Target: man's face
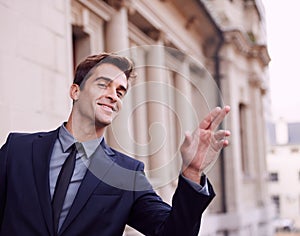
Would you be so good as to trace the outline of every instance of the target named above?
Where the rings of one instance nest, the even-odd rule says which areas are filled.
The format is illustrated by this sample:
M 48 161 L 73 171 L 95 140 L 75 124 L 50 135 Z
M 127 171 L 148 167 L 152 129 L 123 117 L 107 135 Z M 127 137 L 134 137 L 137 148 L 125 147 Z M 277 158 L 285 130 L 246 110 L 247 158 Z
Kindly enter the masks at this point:
M 80 122 L 89 122 L 87 124 L 95 125 L 96 127 L 101 128 L 109 125 L 119 112 L 122 106 L 122 100 L 126 93 L 128 84 L 126 76 L 122 70 L 115 66 L 111 64 L 105 63 L 98 66 L 90 77 L 86 81 L 83 88 L 79 89 L 77 86 L 78 91 L 76 99 L 73 98 L 75 102 L 73 108 L 79 117 Z

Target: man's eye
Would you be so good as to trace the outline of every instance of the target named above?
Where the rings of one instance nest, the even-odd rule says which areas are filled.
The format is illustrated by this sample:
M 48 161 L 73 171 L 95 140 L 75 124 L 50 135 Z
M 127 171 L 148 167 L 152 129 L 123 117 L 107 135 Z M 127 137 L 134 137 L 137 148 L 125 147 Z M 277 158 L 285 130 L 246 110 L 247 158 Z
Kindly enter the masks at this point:
M 106 84 L 102 83 L 100 83 L 96 84 L 101 88 L 106 88 L 108 86 Z
M 124 97 L 124 93 L 120 91 L 119 92 L 118 90 L 117 95 L 119 98 L 123 98 Z

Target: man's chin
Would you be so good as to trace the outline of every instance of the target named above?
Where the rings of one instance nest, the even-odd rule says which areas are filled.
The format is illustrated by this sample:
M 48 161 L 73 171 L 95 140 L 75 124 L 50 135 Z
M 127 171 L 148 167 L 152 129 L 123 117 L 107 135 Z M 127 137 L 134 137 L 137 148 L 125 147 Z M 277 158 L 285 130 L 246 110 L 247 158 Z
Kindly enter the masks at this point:
M 112 120 L 103 120 L 99 121 L 95 121 L 95 127 L 98 128 L 104 128 L 108 126 L 112 123 Z

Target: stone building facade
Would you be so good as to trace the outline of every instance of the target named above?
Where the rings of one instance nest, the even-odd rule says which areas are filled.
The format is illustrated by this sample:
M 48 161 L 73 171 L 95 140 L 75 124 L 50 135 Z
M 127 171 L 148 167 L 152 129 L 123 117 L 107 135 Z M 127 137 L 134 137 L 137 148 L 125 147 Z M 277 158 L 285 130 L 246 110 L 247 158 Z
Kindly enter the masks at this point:
M 127 95 L 123 111 L 106 134 L 106 140 L 110 145 L 143 161 L 146 166 L 146 172 L 157 191 L 167 202 L 171 202 L 171 198 L 177 183 L 177 177 L 180 170 L 180 160 L 178 149 L 186 130 L 193 130 L 205 114 L 215 106 L 231 105 L 231 113 L 222 126 L 231 130 L 230 146 L 223 151 L 215 165 L 207 173 L 212 181 L 217 195 L 205 214 L 202 224 L 201 235 L 207 236 L 212 235 L 272 235 L 271 219 L 272 215 L 267 193 L 265 133 L 265 105 L 268 89 L 268 64 L 270 59 L 267 50 L 263 7 L 260 1 L 250 0 L 187 0 L 102 0 L 18 0 L 12 1 L 0 0 L 0 26 L 1 30 L 0 53 L 0 108 L 1 116 L 0 143 L 4 143 L 8 133 L 12 131 L 20 131 L 29 132 L 53 129 L 66 120 L 71 108 L 71 101 L 68 95 L 69 87 L 72 81 L 74 67 L 85 56 L 105 51 L 114 51 L 131 57 L 136 64 L 138 77 L 132 83 L 130 93 Z M 138 233 L 128 228 L 125 235 L 137 235 Z

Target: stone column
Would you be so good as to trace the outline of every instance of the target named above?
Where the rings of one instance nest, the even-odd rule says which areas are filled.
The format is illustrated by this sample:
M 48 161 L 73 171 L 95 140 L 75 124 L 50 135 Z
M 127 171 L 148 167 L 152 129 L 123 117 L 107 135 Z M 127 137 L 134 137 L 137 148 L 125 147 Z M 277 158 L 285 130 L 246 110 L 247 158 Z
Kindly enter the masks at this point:
M 191 80 L 190 75 L 189 63 L 187 59 L 183 59 L 178 68 L 175 80 L 176 93 L 175 95 L 176 111 L 180 122 L 180 126 L 177 132 L 181 135 L 183 135 L 185 131 L 193 131 L 196 127 L 197 123 L 195 109 L 196 109 L 193 105 L 191 90 L 192 84 Z
M 132 56 L 135 62 L 137 77 L 138 78 L 134 79 L 130 86 L 131 87 L 130 91 L 134 99 L 132 101 L 132 117 L 134 125 L 134 133 L 135 151 L 136 157 L 140 160 L 145 163 L 145 168 L 148 169 L 149 165 L 149 152 L 148 150 L 149 136 L 147 112 L 147 92 L 146 69 L 147 71 L 146 62 L 146 50 L 142 47 L 134 47 L 131 52 L 132 52 Z
M 172 191 L 170 183 L 171 182 L 170 173 L 170 159 L 172 158 L 169 147 L 170 143 L 168 140 L 174 138 L 169 136 L 168 112 L 170 112 L 168 106 L 168 84 L 166 84 L 166 79 L 165 54 L 163 44 L 160 39 L 156 45 L 149 48 L 147 58 L 147 84 L 148 112 L 149 135 L 150 137 L 149 150 L 150 154 L 149 159 L 150 168 L 149 173 L 151 181 L 153 185 L 164 199 L 164 200 L 169 201 L 169 197 L 171 196 L 170 191 Z
M 174 98 L 176 118 L 175 128 L 176 134 L 175 138 L 176 140 L 177 157 L 177 166 L 176 171 L 178 176 L 178 171 L 181 167 L 182 159 L 181 161 L 180 146 L 183 141 L 185 136 L 185 132 L 190 131 L 188 132 L 193 132 L 197 125 L 197 116 L 196 109 L 193 104 L 192 97 L 192 84 L 191 80 L 190 75 L 189 61 L 183 57 L 178 63 L 177 69 L 176 71 L 176 75 L 174 79 Z
M 109 22 L 107 22 L 106 41 L 106 50 L 109 52 L 118 52 L 122 51 L 127 50 L 129 46 L 128 29 L 128 20 L 127 9 L 125 6 L 121 6 L 120 8 L 116 10 L 115 14 L 114 14 Z
M 233 59 L 224 57 L 221 67 L 222 80 L 221 81 L 222 94 L 224 99 L 224 104 L 231 104 L 231 109 L 230 114 L 227 118 L 226 125 L 226 129 L 229 129 L 231 132 L 230 143 L 232 144 L 224 149 L 225 163 L 225 176 L 226 206 L 228 212 L 239 212 L 242 205 L 243 201 L 241 194 L 242 190 L 241 182 L 242 178 L 241 168 L 241 164 L 239 159 L 240 155 L 240 151 L 239 147 L 240 143 L 239 136 L 239 129 L 237 124 L 239 123 L 239 101 L 237 100 L 238 96 L 238 92 L 236 88 L 235 73 L 236 73 L 231 63 Z
M 108 143 L 115 148 L 130 155 L 134 155 L 133 125 L 131 115 L 131 111 L 132 107 L 131 105 L 132 97 L 130 92 L 125 97 L 123 103 L 123 108 L 120 113 L 118 117 L 114 120 L 113 124 L 108 128 L 106 134 Z M 115 52 L 122 55 L 129 56 L 130 54 L 129 48 L 128 29 L 128 25 L 127 8 L 124 6 L 120 6 L 112 16 L 111 20 L 107 22 L 106 41 L 106 48 L 105 46 L 107 52 Z
M 268 195 L 266 177 L 266 148 L 265 150 L 266 144 L 266 130 L 264 118 L 262 97 L 263 95 L 261 90 L 262 82 L 261 78 L 255 78 L 250 81 L 251 87 L 251 101 L 252 99 L 254 109 L 256 112 L 254 115 L 253 124 L 255 124 L 255 131 L 254 148 L 257 151 L 254 163 L 257 176 L 257 186 L 259 190 L 257 192 L 259 193 L 258 198 L 258 203 L 262 205 L 266 203 Z

